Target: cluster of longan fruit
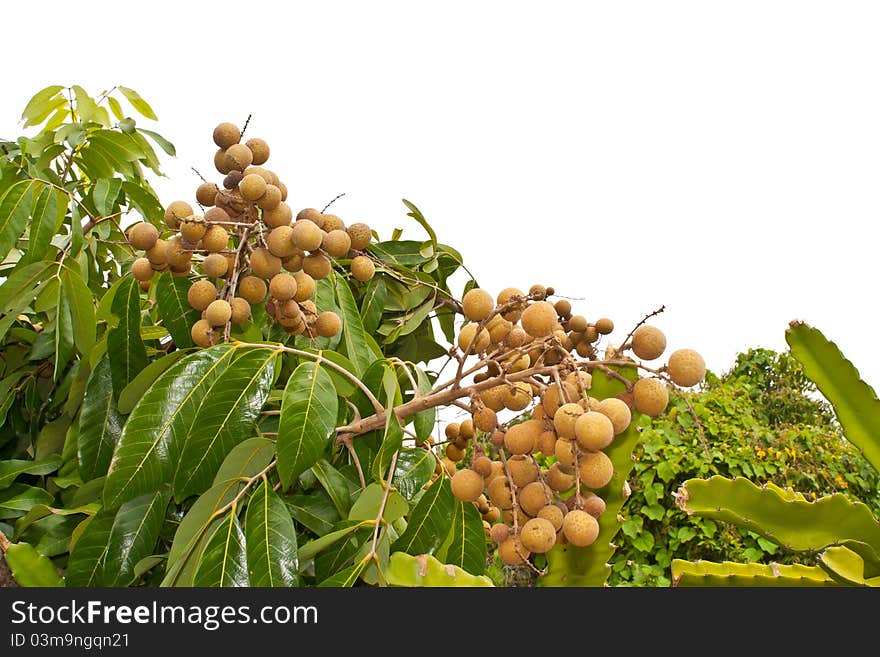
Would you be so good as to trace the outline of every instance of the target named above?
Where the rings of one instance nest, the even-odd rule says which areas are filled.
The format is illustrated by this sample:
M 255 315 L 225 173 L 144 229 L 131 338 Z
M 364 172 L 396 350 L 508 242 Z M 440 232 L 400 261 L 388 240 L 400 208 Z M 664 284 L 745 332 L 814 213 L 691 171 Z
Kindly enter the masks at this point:
M 463 358 L 474 353 L 480 358 L 471 399 L 471 416 L 462 422 L 447 424 L 445 454 L 439 467 L 450 475 L 453 494 L 460 500 L 477 504 L 489 537 L 496 544 L 499 558 L 508 565 L 521 565 L 533 555 L 545 553 L 560 542 L 587 548 L 599 535 L 598 517 L 605 511 L 604 495 L 615 474 L 614 464 L 605 452 L 631 424 L 633 410 L 653 417 L 663 412 L 668 404 L 668 381 L 685 388 L 699 383 L 705 375 L 705 364 L 699 353 L 685 348 L 672 353 L 666 365 L 655 370 L 639 364 L 652 375 L 639 379 L 618 396 L 600 400 L 590 395 L 592 380 L 591 368 L 608 362 L 637 364 L 625 354 L 630 350 L 640 360 L 658 359 L 666 349 L 666 338 L 660 329 L 646 324 L 636 328 L 630 341 L 613 350 L 612 359 L 598 362 L 596 341 L 613 330 L 613 322 L 605 318 L 590 323 L 581 315 L 572 315 L 569 301 L 547 302 L 552 289 L 534 285 L 527 294 L 510 287 L 494 298 L 479 287 L 468 291 L 461 303 L 467 321 L 456 339 Z M 553 373 L 537 372 L 523 380 L 506 380 L 509 376 L 545 365 L 552 366 Z M 500 421 L 499 412 L 519 413 L 505 423 Z M 470 452 L 470 467 L 458 468 Z
M 241 131 L 232 123 L 221 123 L 213 130 L 213 140 L 219 148 L 214 157 L 215 168 L 224 176 L 222 187 L 207 181 L 199 185 L 195 194 L 201 213 L 197 213 L 189 203 L 179 200 L 167 206 L 164 217 L 167 229 L 174 232 L 163 239 L 153 224 L 137 223 L 127 231 L 131 246 L 145 251 L 145 256 L 136 259 L 130 269 L 142 288 L 147 289 L 154 272 L 169 270 L 176 276 L 189 276 L 195 262 L 203 275 L 192 283 L 187 296 L 190 306 L 203 314 L 192 326 L 191 337 L 198 346 L 209 346 L 223 340 L 229 324 L 241 325 L 250 318 L 253 304 L 265 303 L 266 313 L 289 334 L 326 337 L 337 335 L 343 326 L 338 315 L 332 311 L 318 312 L 314 302 L 317 281 L 331 274 L 333 259 L 349 258 L 350 273 L 358 281 L 369 281 L 375 273 L 374 261 L 365 252 L 373 236 L 369 225 L 357 222 L 348 226 L 336 215 L 305 207 L 295 217 L 287 201 L 287 187 L 274 172 L 261 166 L 269 160 L 269 145 L 262 139 L 252 138 L 241 144 Z

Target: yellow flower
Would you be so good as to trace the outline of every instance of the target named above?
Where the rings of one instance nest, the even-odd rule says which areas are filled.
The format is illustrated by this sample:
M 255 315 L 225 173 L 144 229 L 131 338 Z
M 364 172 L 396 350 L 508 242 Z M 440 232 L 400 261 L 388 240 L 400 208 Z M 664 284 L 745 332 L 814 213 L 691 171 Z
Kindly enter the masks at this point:
M 757 451 L 757 455 L 759 458 L 763 458 L 766 456 L 766 452 L 764 450 L 758 449 Z

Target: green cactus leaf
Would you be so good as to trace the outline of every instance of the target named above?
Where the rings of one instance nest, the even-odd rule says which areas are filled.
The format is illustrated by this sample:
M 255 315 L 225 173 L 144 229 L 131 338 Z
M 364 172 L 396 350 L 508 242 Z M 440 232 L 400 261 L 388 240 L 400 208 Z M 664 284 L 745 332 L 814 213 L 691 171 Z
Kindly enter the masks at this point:
M 687 513 L 732 523 L 750 530 L 776 543 L 797 551 L 818 551 L 830 546 L 841 545 L 848 547 L 864 559 L 864 578 L 871 578 L 880 574 L 880 524 L 865 504 L 853 502 L 842 494 L 835 494 L 810 502 L 793 496 L 780 494 L 777 487 L 761 487 L 744 478 L 727 479 L 718 475 L 707 480 L 693 479 L 686 481 L 677 494 L 678 506 Z
M 839 586 L 837 582 L 821 568 L 801 565 L 759 564 L 746 564 L 730 562 L 717 563 L 706 561 L 691 562 L 677 559 L 672 561 L 673 586 L 685 587 L 716 586 L 741 586 L 756 587 Z
M 828 573 L 831 577 L 845 585 L 858 586 L 880 587 L 880 577 L 865 579 L 863 575 L 864 571 L 864 560 L 856 552 L 842 546 L 828 548 L 820 556 L 820 564 Z
M 818 330 L 803 323 L 794 323 L 786 332 L 786 340 L 790 346 L 792 355 L 803 365 L 805 374 L 814 382 L 833 407 L 847 439 L 858 447 L 875 468 L 880 470 L 880 402 L 871 386 L 861 380 L 858 370 L 842 353 L 835 343 L 830 341 Z
M 486 576 L 478 576 L 472 575 L 457 566 L 444 564 L 434 557 L 426 554 L 414 556 L 401 552 L 396 552 L 391 555 L 386 573 L 387 585 L 413 587 L 419 586 L 434 587 L 493 587 L 492 581 Z

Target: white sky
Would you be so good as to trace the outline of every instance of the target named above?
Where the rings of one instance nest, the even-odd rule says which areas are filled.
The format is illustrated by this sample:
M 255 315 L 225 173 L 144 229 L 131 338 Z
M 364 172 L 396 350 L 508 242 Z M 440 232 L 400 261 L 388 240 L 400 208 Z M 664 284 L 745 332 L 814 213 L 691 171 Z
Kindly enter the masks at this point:
M 194 202 L 194 166 L 214 181 L 212 126 L 254 115 L 247 134 L 269 140 L 273 155 L 267 164 L 287 183 L 293 208 L 319 207 L 343 191 L 333 210 L 347 222 L 366 221 L 386 238 L 398 226 L 416 240 L 425 234 L 404 213 L 403 196 L 419 206 L 445 242 L 459 249 L 482 286 L 494 293 L 509 285 L 552 284 L 560 294 L 576 297 L 575 312 L 615 319 L 618 339 L 643 315 L 664 303 L 668 310 L 654 323 L 666 331 L 670 348 L 695 347 L 717 373 L 729 368 L 736 353 L 758 345 L 782 351 L 788 320 L 802 318 L 836 341 L 869 383 L 880 387 L 880 351 L 876 347 L 880 169 L 880 5 L 873 2 L 543 2 L 337 2 L 237 3 L 209 2 L 140 3 L 88 2 L 3 3 L 5 61 L 0 112 L 0 136 L 18 135 L 20 113 L 31 94 L 49 84 L 79 84 L 96 93 L 117 83 L 137 89 L 159 114 L 158 130 L 177 145 L 178 159 L 165 158 L 166 179 L 155 184 L 165 204 L 179 197 Z

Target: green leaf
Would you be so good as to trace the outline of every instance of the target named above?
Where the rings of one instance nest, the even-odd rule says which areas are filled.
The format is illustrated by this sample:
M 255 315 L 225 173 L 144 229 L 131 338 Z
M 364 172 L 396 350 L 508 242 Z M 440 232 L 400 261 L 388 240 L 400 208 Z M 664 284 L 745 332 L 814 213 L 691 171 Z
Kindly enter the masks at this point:
M 115 508 L 128 500 L 159 489 L 163 483 L 170 482 L 177 467 L 182 443 L 192 427 L 197 412 L 205 396 L 233 359 L 236 349 L 222 345 L 201 350 L 186 357 L 174 365 L 159 377 L 132 411 L 124 427 L 111 463 L 103 494 L 105 505 L 109 508 Z
M 360 313 L 364 330 L 368 333 L 374 333 L 381 322 L 385 307 L 385 303 L 387 296 L 387 289 L 383 278 L 379 276 L 375 276 L 369 282 L 362 301 Z
M 407 500 L 412 500 L 422 489 L 425 484 L 429 482 L 435 470 L 436 460 L 433 454 L 428 450 L 417 448 L 402 448 L 399 453 L 392 484 Z
M 174 145 L 158 133 L 137 127 L 137 131 L 144 135 L 148 136 L 167 154 L 171 156 L 176 156 L 176 150 Z
M 38 504 L 32 507 L 28 513 L 16 521 L 16 535 L 19 536 L 26 531 L 29 526 L 41 519 L 51 515 L 67 516 L 74 515 L 83 515 L 92 516 L 100 510 L 100 505 L 97 503 L 92 503 L 72 508 L 55 508 L 42 504 Z
M 159 223 L 164 214 L 164 209 L 153 192 L 140 185 L 130 181 L 125 181 L 123 184 L 123 190 L 130 204 L 134 206 L 146 221 L 155 224 Z
M 418 413 L 414 417 L 414 427 L 416 435 L 420 441 L 426 440 L 431 434 L 434 429 L 436 420 L 436 408 L 432 407 Z M 432 386 L 425 372 L 419 367 L 414 366 L 410 369 L 414 370 L 419 394 L 426 394 L 430 392 Z
M 414 556 L 401 552 L 393 552 L 390 557 L 389 566 L 386 570 L 386 580 L 388 585 L 393 586 L 415 587 L 419 586 L 440 587 L 489 587 L 493 586 L 491 579 L 485 575 L 475 576 L 454 565 L 444 564 L 431 555 L 420 555 Z
M 288 497 L 285 501 L 291 513 L 296 520 L 318 536 L 322 536 L 332 531 L 334 525 L 340 518 L 337 510 L 327 494 L 319 491 L 308 494 L 299 494 Z
M 235 513 L 227 513 L 210 538 L 206 545 L 194 577 L 194 586 L 205 587 L 249 587 L 245 537 Z
M 117 99 L 109 95 L 107 98 L 111 111 L 117 120 L 121 121 L 125 118 L 122 109 L 121 105 Z
M 401 449 L 403 438 L 403 429 L 391 404 L 386 409 L 386 420 L 385 427 L 382 433 L 380 447 L 372 465 L 372 475 L 374 479 L 383 481 L 386 476 L 393 473 L 388 472 L 391 463 L 395 453 Z
M 324 489 L 328 493 L 341 518 L 348 514 L 351 504 L 351 493 L 349 487 L 348 480 L 328 462 L 324 459 L 320 459 L 312 466 L 311 470 Z
M 437 479 L 422 496 L 409 517 L 406 530 L 392 546 L 392 552 L 400 551 L 412 554 L 433 554 L 449 534 L 454 510 L 454 500 L 448 478 L 442 477 Z
M 123 95 L 140 114 L 149 119 L 157 120 L 157 117 L 148 103 L 134 90 L 123 86 L 118 86 L 118 88 Z
M 874 468 L 880 470 L 880 402 L 871 386 L 861 380 L 858 370 L 844 356 L 836 344 L 826 339 L 820 331 L 802 323 L 797 323 L 786 331 L 786 340 L 790 346 L 792 355 L 803 365 L 804 371 L 833 406 L 846 438 L 859 448 Z
M 338 396 L 343 397 L 350 397 L 356 390 L 356 386 L 349 377 L 341 373 L 335 368 L 328 366 L 325 371 L 330 375 L 336 388 Z M 348 372 L 354 377 L 354 372 L 356 368 L 350 360 L 337 352 L 329 350 L 322 350 L 316 351 L 306 349 L 312 353 L 315 353 L 321 357 L 341 367 Z
M 65 88 L 60 85 L 51 85 L 37 92 L 28 102 L 23 112 L 21 117 L 25 122 L 24 127 L 28 127 L 42 123 L 52 112 L 62 105 L 67 101 L 58 93 Z
M 4 489 L 11 485 L 18 476 L 23 474 L 40 475 L 44 475 L 52 473 L 61 466 L 61 459 L 60 455 L 54 454 L 42 461 L 20 460 L 14 460 L 0 461 L 0 489 Z
M 446 563 L 461 567 L 465 571 L 473 575 L 480 575 L 484 573 L 487 560 L 487 551 L 486 536 L 481 515 L 473 503 L 464 503 L 456 499 L 453 506 L 454 512 L 447 547 L 439 557 Z
M 383 354 L 372 352 L 361 319 L 356 303 L 347 282 L 342 278 L 331 273 L 335 287 L 339 307 L 342 314 L 341 318 L 343 323 L 341 347 L 343 352 L 352 362 L 356 367 L 355 374 L 359 375 L 365 372 L 371 363 L 377 358 L 381 358 Z
M 66 585 L 70 587 L 94 587 L 102 585 L 103 579 L 105 558 L 109 547 L 109 539 L 115 519 L 115 512 L 103 510 L 86 520 L 82 532 L 77 539 L 71 552 L 65 576 Z
M 186 350 L 178 349 L 152 362 L 137 375 L 121 392 L 117 406 L 119 412 L 123 414 L 129 414 L 140 399 L 161 374 L 182 358 L 190 353 Z
M 313 558 L 319 553 L 360 528 L 371 525 L 371 523 L 364 521 L 353 523 L 345 523 L 344 527 L 324 535 L 319 538 L 309 542 L 299 548 L 299 558 L 301 563 L 309 560 Z
M 379 514 L 379 510 L 385 495 L 385 489 L 380 483 L 371 483 L 363 491 L 352 506 L 348 516 L 348 520 L 376 520 Z M 402 517 L 407 513 L 409 506 L 404 498 L 397 492 L 391 491 L 388 495 L 382 515 L 382 519 L 389 524 Z
M 275 454 L 275 444 L 273 440 L 262 437 L 254 437 L 245 440 L 234 447 L 227 455 L 216 474 L 213 484 L 214 485 L 226 480 L 241 477 L 253 477 L 260 473 L 268 466 Z
M 19 483 L 9 486 L 0 492 L 0 519 L 21 517 L 30 511 L 32 507 L 38 504 L 51 504 L 54 499 L 52 495 L 42 488 L 29 486 Z
M 95 366 L 88 379 L 79 420 L 78 456 L 79 470 L 83 480 L 87 481 L 106 474 L 112 458 L 114 449 L 121 434 L 125 419 L 117 409 L 116 398 L 113 389 L 111 368 L 109 359 L 105 354 Z
M 282 400 L 277 447 L 277 470 L 283 485 L 286 489 L 298 475 L 313 466 L 321 456 L 334 430 L 338 407 L 338 399 L 332 380 L 324 367 L 320 363 L 306 362 L 299 365 L 288 380 Z
M 72 419 L 63 415 L 52 421 L 47 423 L 41 428 L 34 445 L 34 459 L 41 462 L 53 454 L 61 454 Z
M 63 587 L 64 583 L 50 559 L 39 553 L 30 543 L 16 543 L 8 546 L 5 551 L 5 559 L 18 585 L 22 587 Z
M 368 565 L 368 560 L 364 559 L 352 566 L 321 582 L 318 587 L 328 587 L 343 588 L 352 587 L 360 577 Z
M 426 231 L 430 237 L 432 244 L 436 250 L 437 244 L 437 239 L 436 234 L 419 209 L 413 204 L 405 199 L 401 199 L 410 211 L 406 214 L 416 220 Z
M 122 505 L 116 514 L 108 541 L 105 563 L 112 564 L 112 568 L 104 568 L 103 586 L 129 586 L 136 578 L 135 567 L 144 558 L 153 554 L 171 496 L 170 487 L 166 487 L 155 493 L 150 493 L 129 501 Z
M 714 563 L 709 561 L 691 562 L 675 559 L 672 563 L 673 586 L 746 586 L 750 587 L 777 586 L 789 587 L 798 586 L 837 586 L 836 582 L 819 567 L 811 567 L 798 564 L 790 565 L 772 564 L 768 565 L 752 563 L 744 564 L 728 562 Z
M 188 278 L 174 277 L 167 271 L 154 276 L 153 283 L 156 289 L 156 298 L 159 316 L 164 327 L 168 329 L 176 346 L 181 349 L 195 346 L 191 337 L 191 327 L 200 318 L 199 313 L 190 306 L 187 299 L 188 290 L 191 284 Z
M 273 381 L 277 352 L 270 349 L 248 349 L 227 366 L 220 377 L 216 378 L 201 400 L 183 441 L 177 440 L 176 444 L 180 450 L 174 473 L 174 494 L 178 502 L 193 494 L 199 494 L 209 487 L 222 461 L 232 448 L 253 433 L 255 424 L 266 401 Z
M 53 237 L 59 232 L 67 211 L 68 196 L 64 192 L 45 185 L 36 199 L 29 228 L 29 240 L 26 261 L 31 262 L 42 259 L 49 250 Z
M 74 344 L 72 318 L 69 299 L 63 287 L 58 286 L 58 300 L 56 306 L 54 340 L 54 367 L 56 375 L 64 371 L 74 353 Z
M 119 323 L 107 332 L 107 350 L 110 360 L 113 384 L 113 388 L 117 395 L 149 364 L 145 346 L 141 338 L 139 329 L 141 322 L 140 289 L 133 277 L 127 276 L 116 292 L 111 307 L 113 315 L 119 318 Z
M 80 354 L 87 355 L 96 342 L 96 317 L 93 296 L 77 269 L 65 266 L 60 271 L 61 283 L 70 306 L 74 343 Z
M 250 585 L 260 587 L 294 587 L 299 585 L 298 566 L 297 539 L 293 521 L 284 503 L 265 480 L 249 499 L 245 521 L 245 528 L 247 548 L 247 565 Z
M 99 178 L 95 184 L 93 192 L 93 199 L 96 207 L 101 216 L 107 216 L 112 214 L 117 200 L 122 189 L 123 180 L 119 178 Z
M 0 198 L 0 257 L 5 257 L 21 235 L 26 225 L 34 203 L 34 189 L 38 184 L 29 180 L 24 180 L 10 186 Z

